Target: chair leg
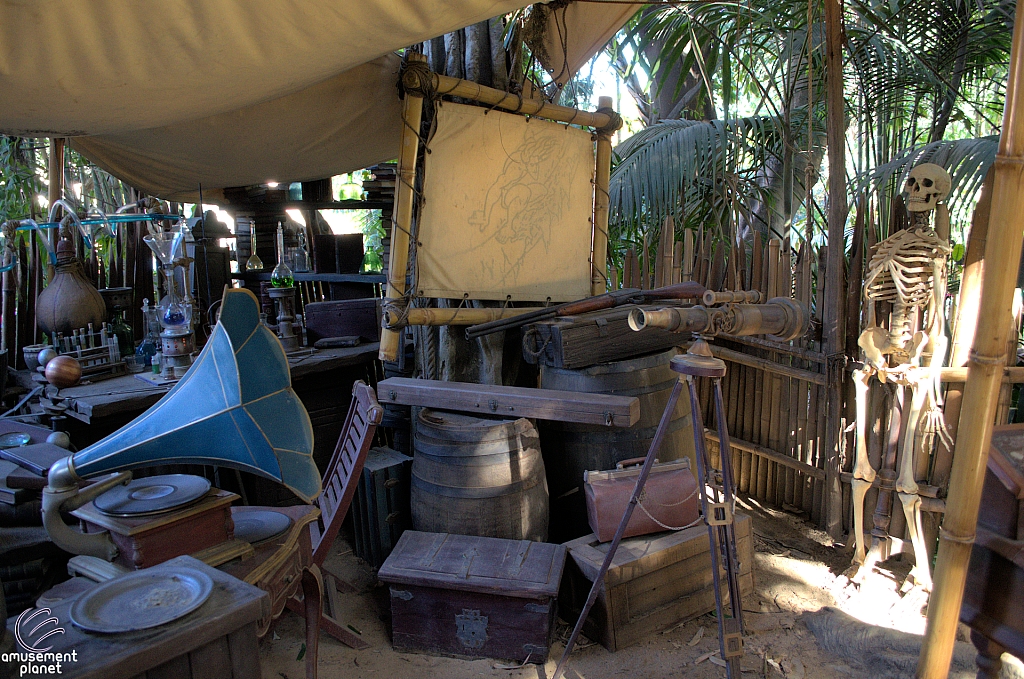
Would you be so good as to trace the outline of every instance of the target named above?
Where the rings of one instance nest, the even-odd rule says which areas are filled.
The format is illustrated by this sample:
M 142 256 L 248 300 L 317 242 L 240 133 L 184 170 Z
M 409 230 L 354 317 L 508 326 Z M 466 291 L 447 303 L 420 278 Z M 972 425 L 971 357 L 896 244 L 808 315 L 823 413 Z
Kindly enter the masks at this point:
M 978 667 L 977 679 L 998 679 L 1002 665 L 1001 656 L 1005 649 L 980 633 L 972 629 L 971 634 L 971 640 L 978 652 L 976 663 Z
M 319 568 L 313 564 L 303 570 L 302 583 L 306 629 L 306 679 L 317 679 L 318 642 L 322 605 L 323 584 Z

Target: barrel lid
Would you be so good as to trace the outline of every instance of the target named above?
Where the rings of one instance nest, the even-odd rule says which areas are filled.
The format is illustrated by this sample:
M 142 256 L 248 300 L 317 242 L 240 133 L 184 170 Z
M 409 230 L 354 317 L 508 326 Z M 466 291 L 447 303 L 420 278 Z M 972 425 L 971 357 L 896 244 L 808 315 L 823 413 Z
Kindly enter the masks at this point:
M 421 586 L 523 598 L 555 597 L 557 593 L 566 556 L 566 548 L 562 545 L 530 541 L 424 532 L 408 530 L 404 533 L 378 573 L 379 580 L 392 584 Z

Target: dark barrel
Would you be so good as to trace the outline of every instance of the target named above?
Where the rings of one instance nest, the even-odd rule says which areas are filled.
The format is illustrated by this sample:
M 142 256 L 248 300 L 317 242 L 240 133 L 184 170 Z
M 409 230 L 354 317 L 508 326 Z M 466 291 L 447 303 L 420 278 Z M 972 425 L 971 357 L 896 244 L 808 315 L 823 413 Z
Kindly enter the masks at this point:
M 546 541 L 548 531 L 548 490 L 538 431 L 530 420 L 486 418 L 423 408 L 418 415 L 413 439 L 414 451 L 411 484 L 411 509 L 413 528 L 422 531 L 512 539 Z
M 541 366 L 541 387 L 549 389 L 631 396 L 636 396 L 640 402 L 640 420 L 630 428 L 623 428 L 545 421 L 540 423 L 540 433 L 551 498 L 551 519 L 550 531 L 553 541 L 564 542 L 590 533 L 582 484 L 585 470 L 613 470 L 617 462 L 646 455 L 673 387 L 679 375 L 670 369 L 670 359 L 679 352 L 674 348 L 657 354 L 573 370 Z M 684 388 L 657 458 L 663 462 L 688 457 L 696 470 L 688 391 Z

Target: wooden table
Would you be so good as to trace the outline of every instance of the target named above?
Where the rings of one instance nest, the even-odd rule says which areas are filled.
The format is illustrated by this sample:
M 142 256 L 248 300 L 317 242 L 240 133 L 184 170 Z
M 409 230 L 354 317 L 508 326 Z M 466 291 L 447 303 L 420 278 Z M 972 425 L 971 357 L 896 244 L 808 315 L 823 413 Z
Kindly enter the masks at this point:
M 99 381 L 87 383 L 61 390 L 60 394 L 69 399 L 67 415 L 88 424 L 95 419 L 127 414 L 133 416 L 145 410 L 157 402 L 169 390 L 171 386 L 154 386 L 130 374 Z M 322 372 L 366 363 L 376 359 L 379 343 L 370 343 L 355 347 L 317 350 L 305 349 L 289 358 L 293 383 Z M 32 373 L 24 370 L 14 372 L 14 378 L 18 385 L 28 389 L 38 386 L 32 379 Z
M 261 676 L 256 624 L 269 612 L 270 600 L 265 592 L 188 556 L 182 556 L 159 567 L 187 566 L 205 572 L 214 580 L 214 589 L 208 600 L 195 611 L 171 623 L 147 630 L 111 635 L 86 633 L 72 624 L 69 612 L 74 602 L 93 587 L 81 588 L 66 599 L 46 602 L 52 617 L 56 617 L 64 633 L 49 637 L 43 646 L 53 644 L 52 653 L 75 653 L 77 660 L 63 663 L 60 676 L 94 679 L 257 679 Z M 8 628 L 13 634 L 16 619 L 8 621 Z

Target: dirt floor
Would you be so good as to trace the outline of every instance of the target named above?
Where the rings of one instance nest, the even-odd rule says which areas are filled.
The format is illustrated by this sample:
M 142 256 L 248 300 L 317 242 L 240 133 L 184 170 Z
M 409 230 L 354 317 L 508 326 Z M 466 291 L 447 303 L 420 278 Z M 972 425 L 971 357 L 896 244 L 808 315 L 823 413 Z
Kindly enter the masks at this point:
M 886 562 L 860 585 L 853 584 L 843 573 L 850 564 L 851 548 L 833 543 L 829 536 L 796 516 L 741 500 L 742 510 L 752 516 L 755 535 L 755 593 L 744 601 L 746 632 L 742 677 L 828 679 L 847 677 L 912 677 L 920 641 L 915 635 L 924 632 L 924 596 L 917 591 L 901 597 L 899 590 L 910 566 L 896 558 Z M 570 622 L 559 620 L 548 664 L 519 667 L 495 660 L 470 661 L 395 652 L 389 643 L 387 587 L 377 585 L 369 567 L 354 555 L 345 540 L 338 540 L 337 552 L 328 559 L 326 567 L 356 587 L 358 592 L 343 595 L 345 619 L 372 647 L 358 652 L 323 634 L 320 642 L 319 675 L 322 679 L 378 678 L 389 679 L 468 679 L 482 676 L 506 679 L 550 679 L 571 630 Z M 713 613 L 652 636 L 643 643 L 614 653 L 584 638 L 572 652 L 567 678 L 597 679 L 619 677 L 716 679 L 725 677 L 725 668 L 718 665 L 717 627 Z M 304 625 L 299 617 L 287 612 L 260 646 L 264 679 L 302 679 Z M 960 643 L 951 677 L 974 677 L 973 646 Z M 1024 676 L 1011 666 L 1003 671 L 1006 677 Z

